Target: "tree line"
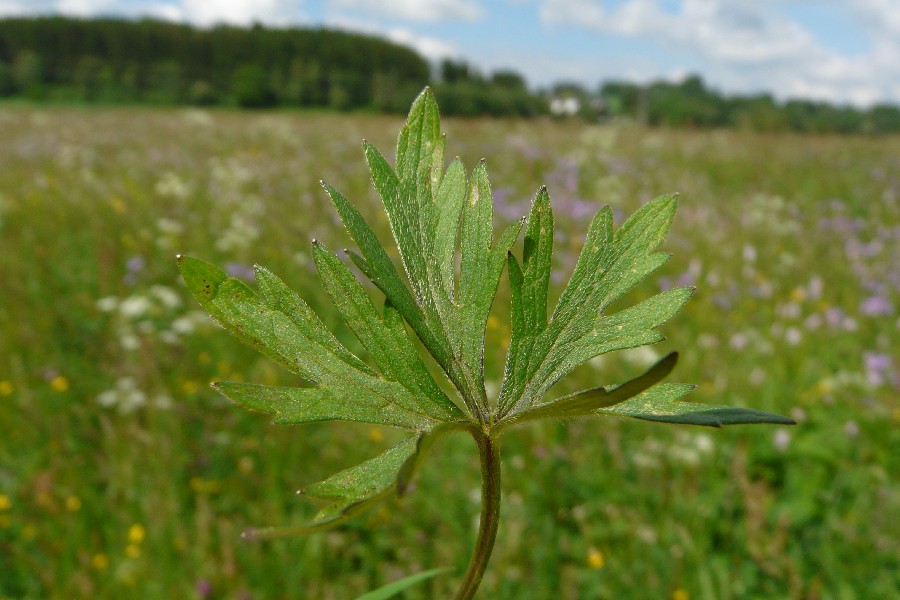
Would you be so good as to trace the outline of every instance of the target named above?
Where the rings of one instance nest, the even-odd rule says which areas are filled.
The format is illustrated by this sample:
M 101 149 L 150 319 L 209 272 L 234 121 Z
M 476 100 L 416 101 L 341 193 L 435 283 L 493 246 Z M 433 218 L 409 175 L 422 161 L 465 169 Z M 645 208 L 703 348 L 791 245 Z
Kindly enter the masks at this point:
M 342 31 L 315 29 L 217 26 L 207 30 L 148 18 L 136 21 L 104 18 L 86 20 L 62 17 L 0 19 L 0 96 L 17 96 L 33 99 L 86 102 L 218 105 L 261 107 L 284 105 L 345 109 L 372 107 L 383 110 L 399 110 L 430 78 L 430 64 L 412 49 L 378 38 Z
M 325 28 L 270 28 L 257 25 L 248 28 L 220 25 L 207 30 L 160 20 L 80 19 L 57 16 L 0 19 L 0 97 L 63 102 L 219 105 L 258 108 L 279 106 L 324 107 L 340 110 L 363 109 L 402 113 L 423 86 L 431 83 L 446 115 L 466 116 L 578 116 L 590 120 L 626 118 L 653 126 L 688 127 L 737 127 L 761 131 L 864 133 L 900 133 L 900 107 L 884 104 L 865 109 L 806 100 L 776 101 L 771 95 L 727 96 L 707 87 L 698 75 L 677 83 L 660 81 L 644 85 L 618 81 L 604 82 L 594 91 L 578 84 L 562 84 L 532 92 L 520 74 L 507 70 L 486 74 L 464 61 L 444 60 L 434 68 L 414 50 L 377 37 Z

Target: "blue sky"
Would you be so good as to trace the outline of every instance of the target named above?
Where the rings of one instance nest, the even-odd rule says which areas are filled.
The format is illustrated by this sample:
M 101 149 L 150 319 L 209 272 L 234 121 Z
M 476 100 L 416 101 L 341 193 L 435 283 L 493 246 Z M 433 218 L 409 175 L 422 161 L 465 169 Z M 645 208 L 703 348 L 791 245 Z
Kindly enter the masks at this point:
M 645 82 L 660 78 L 676 80 L 690 73 L 700 73 L 709 85 L 727 93 L 769 92 L 779 98 L 804 97 L 865 106 L 880 102 L 900 103 L 900 0 L 261 0 L 0 0 L 0 16 L 42 13 L 137 16 L 148 15 L 205 26 L 220 22 L 247 24 L 257 21 L 274 25 L 323 25 L 370 32 L 413 46 L 430 59 L 461 58 L 488 71 L 507 68 L 521 72 L 532 86 L 545 86 L 557 81 L 576 81 L 594 89 L 602 80 L 617 79 Z

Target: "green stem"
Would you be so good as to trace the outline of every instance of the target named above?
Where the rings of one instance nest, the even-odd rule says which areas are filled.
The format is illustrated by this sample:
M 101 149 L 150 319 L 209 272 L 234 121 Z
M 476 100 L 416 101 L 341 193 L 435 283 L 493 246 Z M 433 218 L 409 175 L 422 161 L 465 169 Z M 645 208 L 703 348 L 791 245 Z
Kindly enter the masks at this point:
M 471 432 L 478 446 L 481 466 L 482 486 L 482 502 L 479 529 L 472 557 L 455 600 L 468 600 L 472 598 L 479 587 L 495 543 L 499 521 L 501 493 L 501 469 L 498 443 L 489 432 L 478 431 Z

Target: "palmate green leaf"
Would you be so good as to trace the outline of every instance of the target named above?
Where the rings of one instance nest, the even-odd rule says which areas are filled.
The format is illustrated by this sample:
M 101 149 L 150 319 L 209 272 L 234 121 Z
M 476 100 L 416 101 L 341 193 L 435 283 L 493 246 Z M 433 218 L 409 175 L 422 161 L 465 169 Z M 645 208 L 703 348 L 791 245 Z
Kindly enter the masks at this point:
M 468 178 L 459 158 L 444 167 L 446 144 L 434 95 L 427 88 L 416 99 L 398 139 L 394 166 L 372 145 L 364 141 L 363 150 L 374 188 L 381 197 L 401 263 L 399 268 L 363 216 L 335 187 L 322 183 L 360 252 L 346 251 L 351 261 L 386 297 L 378 307 L 345 262 L 319 242 L 313 241 L 313 257 L 320 279 L 335 308 L 367 353 L 368 363 L 342 345 L 303 300 L 267 269 L 255 267 L 259 293 L 209 263 L 181 256 L 177 259 L 187 286 L 204 308 L 232 334 L 306 380 L 305 387 L 277 387 L 222 381 L 213 386 L 225 396 L 250 409 L 273 414 L 276 423 L 305 423 L 335 419 L 402 427 L 413 435 L 380 455 L 307 487 L 302 493 L 328 502 L 311 522 L 300 527 L 254 530 L 250 537 L 271 537 L 310 532 L 345 521 L 391 493 L 405 493 L 423 460 L 439 439 L 453 431 L 467 431 L 476 439 L 482 461 L 485 506 L 477 546 L 485 557 L 495 534 L 499 495 L 499 465 L 495 439 L 509 426 L 541 419 L 613 414 L 654 421 L 715 426 L 744 423 L 793 423 L 784 417 L 747 409 L 696 404 L 680 400 L 694 386 L 661 382 L 674 368 L 678 355 L 670 354 L 644 373 L 620 385 L 597 387 L 547 402 L 543 398 L 557 381 L 596 355 L 662 341 L 658 330 L 691 298 L 692 288 L 674 288 L 612 313 L 609 308 L 669 258 L 658 250 L 670 226 L 678 204 L 675 195 L 661 196 L 639 209 L 616 231 L 610 208 L 601 209 L 593 218 L 573 272 L 550 316 L 548 302 L 554 220 L 549 194 L 543 186 L 535 195 L 528 218 L 514 222 L 495 238 L 493 227 L 493 200 L 485 162 L 480 160 Z M 489 404 L 484 383 L 484 332 L 504 266 L 508 267 L 511 292 L 511 334 L 502 387 L 496 405 Z M 452 397 L 430 374 L 406 328 L 416 335 L 455 389 Z M 510 251 L 527 221 L 521 264 Z M 424 574 L 382 588 L 381 597 L 395 593 Z M 481 575 L 470 569 L 463 588 L 473 594 Z
M 696 387 L 690 384 L 662 383 L 650 388 L 631 399 L 611 407 L 595 410 L 596 414 L 604 414 L 624 416 L 650 421 L 678 424 L 688 424 L 715 427 L 738 424 L 770 424 L 793 425 L 795 421 L 784 416 L 751 409 L 729 406 L 714 406 L 690 402 L 678 401 Z
M 547 267 L 537 267 L 545 258 L 536 259 L 535 267 L 519 271 L 513 258 L 510 262 L 510 275 L 513 297 L 513 328 L 510 353 L 499 403 L 501 417 L 515 415 L 536 404 L 554 383 L 581 364 L 602 353 L 658 342 L 664 337 L 654 329 L 675 315 L 691 295 L 691 288 L 677 288 L 651 298 L 630 308 L 607 316 L 606 309 L 641 280 L 664 263 L 669 256 L 655 251 L 664 238 L 676 210 L 676 196 L 661 196 L 644 206 L 628 219 L 618 231 L 613 231 L 611 210 L 603 209 L 592 220 L 586 240 L 570 281 L 565 288 L 549 321 L 545 323 L 536 312 L 546 299 Z M 537 227 L 532 235 L 530 245 L 540 257 L 548 256 L 552 242 Z M 539 194 L 534 203 L 530 220 L 551 220 L 549 201 Z M 530 300 L 532 308 L 516 308 L 517 296 L 521 305 Z M 531 296 L 525 296 L 523 290 L 534 290 Z

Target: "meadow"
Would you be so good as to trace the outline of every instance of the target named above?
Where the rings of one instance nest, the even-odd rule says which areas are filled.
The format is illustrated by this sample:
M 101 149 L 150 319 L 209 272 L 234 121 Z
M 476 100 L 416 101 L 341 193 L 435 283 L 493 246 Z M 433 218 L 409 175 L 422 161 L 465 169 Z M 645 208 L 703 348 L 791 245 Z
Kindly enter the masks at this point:
M 392 429 L 346 424 L 272 426 L 270 417 L 236 408 L 208 387 L 213 379 L 296 385 L 291 375 L 230 337 L 201 312 L 182 284 L 173 258 L 178 252 L 207 260 L 249 280 L 254 262 L 267 266 L 301 294 L 351 349 L 360 350 L 319 286 L 309 251 L 314 236 L 335 249 L 351 245 L 318 181 L 323 178 L 346 194 L 387 239 L 387 222 L 368 180 L 359 141 L 365 137 L 389 154 L 402 119 L 383 116 L 116 108 L 90 109 L 2 106 L 0 118 L 0 599 L 99 598 L 347 599 L 412 572 L 445 565 L 454 571 L 406 593 L 405 599 L 448 598 L 466 565 L 477 526 L 479 479 L 475 446 L 466 435 L 450 436 L 437 447 L 410 494 L 330 531 L 307 537 L 248 543 L 239 537 L 247 526 L 299 524 L 318 509 L 296 489 L 376 454 L 400 436 Z M 612 418 L 536 424 L 512 430 L 503 438 L 504 500 L 498 542 L 479 597 L 507 599 L 852 600 L 900 597 L 900 316 L 900 139 L 678 130 L 546 121 L 447 120 L 448 154 L 461 156 L 469 168 L 486 156 L 500 225 L 525 214 L 538 185 L 547 184 L 556 215 L 555 294 L 575 263 L 590 216 L 607 203 L 621 219 L 659 193 L 681 192 L 679 213 L 665 247 L 674 258 L 631 296 L 631 301 L 675 284 L 697 285 L 693 301 L 664 329 L 665 343 L 595 359 L 552 394 L 624 380 L 674 348 L 682 358 L 671 380 L 699 383 L 693 401 L 752 407 L 791 415 L 797 427 L 682 428 Z M 495 393 L 502 373 L 509 301 L 504 282 L 489 324 L 486 370 Z

